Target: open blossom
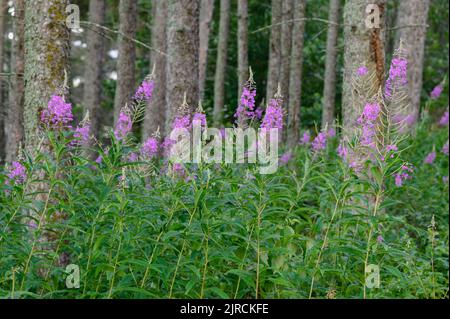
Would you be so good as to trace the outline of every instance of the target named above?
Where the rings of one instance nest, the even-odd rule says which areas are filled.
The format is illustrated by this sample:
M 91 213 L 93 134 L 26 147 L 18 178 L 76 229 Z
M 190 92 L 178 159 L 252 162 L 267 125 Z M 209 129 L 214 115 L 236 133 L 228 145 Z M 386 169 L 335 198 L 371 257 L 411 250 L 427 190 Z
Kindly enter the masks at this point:
M 397 187 L 401 187 L 402 186 L 404 181 L 407 180 L 412 179 L 412 174 L 414 171 L 412 167 L 408 165 L 403 165 L 401 168 L 400 173 L 399 171 L 396 175 L 395 173 L 395 183 Z
M 311 136 L 309 131 L 305 131 L 302 136 L 302 138 L 301 138 L 299 143 L 301 144 L 299 145 L 309 145 L 309 144 L 311 140 Z
M 72 145 L 85 145 L 89 144 L 90 137 L 89 132 L 90 134 L 90 126 L 91 125 L 87 124 L 86 125 L 79 127 L 75 130 L 73 137 L 75 138 L 75 141 L 73 141 Z
M 431 98 L 431 99 L 435 100 L 439 98 L 441 95 L 443 91 L 443 86 L 440 84 L 438 85 L 434 88 L 430 94 Z
M 385 94 L 387 97 L 391 97 L 393 91 L 401 87 L 406 85 L 408 83 L 407 76 L 407 65 L 408 63 L 406 59 L 399 57 L 397 57 L 392 60 L 389 72 L 389 76 L 386 82 L 385 89 Z
M 134 162 L 138 161 L 138 154 L 137 154 L 133 152 L 134 153 L 130 153 L 128 156 L 128 161 L 130 162 Z
M 199 121 L 202 127 L 206 127 L 207 125 L 206 115 L 204 113 L 198 112 L 193 115 L 193 122 L 195 121 Z
M 449 141 L 447 141 L 444 145 L 442 149 L 442 153 L 445 155 L 449 156 Z
M 251 119 L 255 117 L 255 104 L 256 90 L 250 85 L 246 85 L 243 89 L 239 104 L 234 116 L 237 120 L 239 125 L 243 125 L 246 120 Z
M 63 97 L 57 95 L 53 95 L 47 105 L 47 109 L 43 110 L 41 114 L 41 121 L 46 124 L 52 127 L 58 127 L 67 126 L 73 119 L 72 110 L 72 106 L 70 103 L 66 103 Z
M 258 107 L 255 111 L 254 113 L 256 118 L 259 120 L 261 120 L 263 116 L 264 110 L 262 107 Z
M 121 111 L 118 119 L 114 133 L 115 137 L 119 140 L 120 140 L 124 139 L 131 130 L 132 128 L 132 122 L 130 116 L 126 114 L 127 113 Z
M 365 76 L 368 72 L 368 71 L 367 67 L 363 66 L 360 66 L 357 71 L 357 75 L 360 76 Z
M 292 158 L 292 152 L 289 151 L 285 153 L 280 157 L 280 163 L 283 165 L 287 165 Z
M 377 242 L 381 244 L 382 243 L 384 242 L 384 239 L 382 235 L 378 235 L 377 238 Z
M 283 111 L 281 107 L 281 101 L 278 99 L 271 99 L 268 106 L 263 120 L 261 126 L 262 129 L 282 129 L 283 127 Z
M 439 125 L 442 126 L 448 126 L 449 124 L 449 111 L 446 111 L 442 116 L 439 122 Z
M 149 80 L 145 79 L 142 83 L 137 90 L 134 96 L 134 99 L 138 101 L 149 101 L 151 98 L 153 94 L 154 86 L 154 82 L 153 80 Z
M 12 181 L 16 184 L 20 184 L 24 182 L 25 181 L 27 176 L 25 167 L 20 163 L 16 161 L 14 162 L 13 162 L 9 168 L 9 171 L 7 175 L 8 179 L 6 182 L 8 185 L 10 181 Z
M 322 132 L 320 132 L 315 138 L 312 143 L 312 148 L 314 152 L 318 152 L 325 149 L 326 147 L 327 141 L 327 137 L 326 133 Z
M 177 129 L 186 128 L 186 129 L 190 128 L 191 122 L 190 115 L 186 115 L 184 116 L 179 116 L 174 119 L 173 124 L 173 129 Z
M 433 164 L 436 158 L 436 152 L 432 151 L 434 152 L 429 153 L 424 160 L 424 163 L 427 164 Z
M 380 113 L 381 109 L 379 104 L 375 103 L 371 104 L 369 103 L 365 105 L 362 115 L 358 118 L 358 122 L 362 127 L 362 134 L 360 138 L 361 144 L 365 146 L 374 147 L 375 145 L 375 138 L 376 134 L 375 123 Z
M 158 142 L 156 138 L 152 137 L 149 137 L 144 143 L 140 151 L 143 156 L 150 159 L 154 157 L 158 152 Z
M 346 160 L 348 156 L 348 150 L 346 146 L 341 143 L 338 147 L 337 152 L 338 155 L 341 159 Z

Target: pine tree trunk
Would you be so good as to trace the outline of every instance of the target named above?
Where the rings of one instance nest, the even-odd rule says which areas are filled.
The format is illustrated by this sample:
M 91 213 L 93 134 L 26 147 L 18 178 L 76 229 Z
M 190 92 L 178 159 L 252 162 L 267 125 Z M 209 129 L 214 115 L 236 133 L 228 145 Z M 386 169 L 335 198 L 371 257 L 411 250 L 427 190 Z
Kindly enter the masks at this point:
M 167 105 L 166 122 L 166 132 L 169 132 L 174 118 L 178 115 L 186 93 L 186 101 L 190 107 L 188 111 L 192 113 L 197 105 L 199 96 L 198 87 L 199 53 L 198 55 L 199 43 L 199 0 L 168 0 L 168 25 L 167 46 L 168 55 L 166 72 L 167 80 L 166 105 Z
M 14 11 L 15 13 L 13 25 L 14 35 L 14 41 L 12 45 L 11 58 L 11 69 L 14 74 L 12 77 L 12 83 L 9 96 L 9 106 L 7 114 L 6 137 L 6 145 L 5 150 L 7 163 L 15 160 L 19 150 L 19 146 L 23 140 L 24 135 L 23 122 L 24 100 L 24 54 L 24 40 L 25 6 L 25 0 L 15 0 L 14 5 Z
M 220 15 L 219 38 L 217 59 L 215 75 L 214 92 L 214 113 L 213 111 L 214 123 L 217 125 L 222 122 L 223 114 L 224 98 L 225 78 L 227 62 L 228 39 L 229 35 L 230 13 L 230 0 L 220 0 Z
M 274 95 L 278 84 L 280 80 L 281 54 L 281 35 L 282 5 L 282 1 L 278 0 L 272 0 L 272 8 L 271 31 L 269 61 L 268 74 L 266 94 L 266 101 L 269 101 Z
M 290 148 L 294 147 L 298 143 L 300 134 L 300 119 L 301 97 L 303 54 L 304 39 L 305 19 L 304 21 L 306 1 L 304 0 L 295 0 L 294 13 L 294 24 L 293 29 L 291 58 L 290 73 L 289 94 L 288 119 L 288 124 L 287 141 Z
M 288 106 L 289 100 L 289 92 L 290 70 L 291 57 L 292 43 L 293 14 L 294 2 L 293 0 L 282 0 L 282 22 L 281 51 L 281 65 L 280 76 L 281 92 L 284 99 L 284 104 Z
M 420 101 L 422 88 L 424 52 L 427 20 L 430 2 L 429 0 L 411 0 L 407 1 L 401 1 L 398 11 L 398 16 L 397 25 L 398 29 L 397 38 L 397 43 L 396 47 L 398 47 L 401 38 L 406 52 L 406 57 L 408 61 L 408 89 L 409 109 L 408 114 L 412 115 L 417 120 L 419 116 L 420 108 Z
M 159 129 L 162 136 L 164 135 L 166 106 L 166 61 L 167 57 L 161 53 L 166 53 L 167 49 L 166 41 L 167 35 L 167 1 L 153 1 L 154 6 L 155 4 L 152 31 L 152 46 L 155 50 L 151 52 L 150 67 L 154 69 L 154 76 L 155 86 L 153 91 L 153 95 L 147 106 L 146 115 L 144 120 L 143 137 L 145 139 L 155 133 Z
M 5 139 L 6 134 L 7 130 L 5 126 L 6 125 L 5 116 L 7 108 L 6 107 L 6 100 L 4 94 L 7 82 L 3 75 L 0 75 L 0 164 L 3 160 L 6 152 L 5 147 L 6 146 Z M 4 73 L 4 50 L 5 38 L 4 36 L 5 32 L 5 28 L 7 9 L 7 0 L 0 0 L 0 73 Z
M 354 87 L 352 83 L 360 66 L 366 66 L 370 74 L 375 74 L 372 81 L 365 84 L 367 92 L 364 94 L 373 95 L 384 85 L 385 55 L 385 51 L 384 47 L 385 39 L 385 16 L 386 0 L 348 0 L 344 8 L 344 39 L 345 43 L 344 56 L 344 68 L 343 91 L 342 103 L 343 113 L 343 123 L 345 134 L 351 134 L 365 102 L 360 96 L 361 93 Z M 366 9 L 369 4 L 374 4 L 378 5 L 380 16 L 380 23 L 379 28 L 368 28 L 366 24 L 367 14 Z
M 105 0 L 94 0 L 89 2 L 89 22 L 92 24 L 87 31 L 87 49 L 85 69 L 84 95 L 83 98 L 84 107 L 88 110 L 91 124 L 91 133 L 98 138 L 101 125 L 101 118 L 100 109 L 102 97 L 102 78 L 105 49 L 103 32 L 93 24 L 104 25 L 105 19 Z
M 119 18 L 120 22 L 119 33 L 119 54 L 117 64 L 117 82 L 116 87 L 114 107 L 115 121 L 116 121 L 120 112 L 121 108 L 130 103 L 135 89 L 135 68 L 136 52 L 135 43 L 129 39 L 135 39 L 137 24 L 137 0 L 120 0 L 119 7 Z
M 326 58 L 325 80 L 324 85 L 323 103 L 322 124 L 322 128 L 332 125 L 335 117 L 335 104 L 336 82 L 336 62 L 338 51 L 337 44 L 339 29 L 339 12 L 340 0 L 330 0 L 329 21 L 327 37 Z
M 240 97 L 242 93 L 242 88 L 248 79 L 249 75 L 248 49 L 248 0 L 238 0 L 238 79 L 239 83 L 238 96 Z
M 213 15 L 214 7 L 214 0 L 201 0 L 200 11 L 200 31 L 199 38 L 200 36 L 199 45 L 199 87 L 200 99 L 203 99 L 205 87 L 206 78 L 207 70 L 207 65 L 209 45 L 209 41 L 211 28 L 211 24 Z
M 66 0 L 49 0 L 45 1 L 35 0 L 25 0 L 25 65 L 24 76 L 25 86 L 24 121 L 25 145 L 27 149 L 32 150 L 38 145 L 39 123 L 39 117 L 41 109 L 46 108 L 51 95 L 57 93 L 64 83 L 65 75 L 65 71 L 68 71 L 68 62 L 70 43 L 70 34 L 66 24 L 66 14 L 65 12 L 66 6 L 70 3 Z

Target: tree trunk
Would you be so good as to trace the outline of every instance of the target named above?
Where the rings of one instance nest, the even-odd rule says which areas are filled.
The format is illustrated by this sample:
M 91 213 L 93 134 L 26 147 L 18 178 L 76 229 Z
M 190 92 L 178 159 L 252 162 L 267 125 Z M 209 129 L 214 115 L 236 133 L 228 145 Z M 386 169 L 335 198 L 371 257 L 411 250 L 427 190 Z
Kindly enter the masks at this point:
M 12 45 L 11 58 L 11 69 L 14 74 L 12 77 L 12 83 L 9 96 L 9 106 L 7 114 L 6 137 L 6 145 L 5 150 L 7 163 L 15 160 L 19 150 L 19 146 L 23 140 L 24 135 L 23 122 L 24 100 L 24 80 L 23 76 L 24 72 L 24 40 L 25 6 L 25 0 L 16 0 L 14 4 L 14 11 L 15 13 L 13 25 L 14 35 L 14 41 Z
M 222 122 L 223 114 L 224 98 L 225 78 L 227 62 L 227 55 L 229 31 L 230 17 L 230 0 L 220 0 L 220 15 L 219 38 L 217 59 L 215 75 L 214 92 L 214 110 L 213 114 L 214 118 L 214 123 L 217 125 Z
M 169 132 L 174 118 L 181 113 L 180 107 L 183 103 L 184 96 L 186 93 L 186 101 L 190 107 L 189 110 L 183 110 L 192 113 L 196 107 L 198 102 L 198 84 L 199 56 L 198 52 L 199 44 L 199 0 L 168 0 L 168 22 L 167 49 L 168 53 L 166 73 L 167 79 L 166 106 L 167 104 L 166 123 L 167 132 Z
M 65 75 L 65 71 L 68 71 L 68 62 L 70 43 L 70 34 L 66 24 L 66 15 L 65 11 L 68 4 L 68 0 L 49 0 L 45 1 L 37 0 L 25 0 L 25 66 L 24 75 L 25 87 L 24 120 L 25 145 L 28 150 L 32 150 L 38 145 L 39 125 L 39 116 L 42 109 L 47 107 L 48 102 L 52 94 L 58 93 L 64 83 Z
M 238 75 L 239 87 L 238 92 L 240 97 L 242 93 L 242 88 L 248 79 L 249 75 L 248 49 L 248 0 L 238 0 Z
M 398 47 L 400 39 L 402 39 L 408 63 L 408 91 L 409 107 L 408 114 L 413 115 L 416 122 L 419 117 L 423 75 L 423 66 L 427 19 L 430 2 L 427 0 L 411 0 L 409 1 L 401 1 L 398 11 L 397 27 L 398 27 L 396 47 Z
M 207 65 L 209 45 L 209 41 L 211 28 L 211 23 L 213 15 L 214 7 L 214 0 L 201 0 L 200 11 L 200 26 L 199 55 L 199 89 L 200 99 L 203 99 L 205 87 L 206 78 L 207 70 Z
M 120 22 L 119 33 L 119 54 L 117 64 L 117 82 L 116 87 L 114 107 L 115 121 L 117 121 L 118 116 L 122 107 L 131 102 L 131 98 L 135 92 L 135 68 L 136 52 L 135 43 L 129 39 L 135 39 L 137 25 L 137 0 L 120 0 L 119 7 L 119 18 Z
M 343 113 L 343 123 L 345 134 L 352 134 L 356 121 L 359 116 L 366 101 L 361 96 L 361 94 L 372 96 L 383 86 L 384 82 L 385 56 L 384 49 L 385 35 L 385 14 L 386 0 L 348 0 L 345 5 L 344 10 L 344 39 L 345 43 L 344 56 L 344 68 L 343 91 L 342 103 Z M 366 66 L 368 70 L 369 74 L 376 74 L 371 79 L 366 81 L 364 92 L 359 92 L 353 84 L 358 68 L 362 66 Z M 369 15 L 366 12 L 367 5 L 374 4 L 378 6 L 380 15 L 380 21 L 378 28 L 366 23 Z
M 281 51 L 281 65 L 280 76 L 281 92 L 284 99 L 285 106 L 289 104 L 289 87 L 290 75 L 291 51 L 292 47 L 293 9 L 294 4 L 293 0 L 282 0 L 282 22 Z
M 143 138 L 145 139 L 155 133 L 159 127 L 161 135 L 164 135 L 165 123 L 166 101 L 166 61 L 167 57 L 160 52 L 166 53 L 167 49 L 166 41 L 167 33 L 167 1 L 153 1 L 154 6 L 155 4 L 152 31 L 152 46 L 155 50 L 151 54 L 151 69 L 154 65 L 154 72 L 155 86 L 153 91 L 153 95 L 147 106 L 146 116 L 144 121 Z
M 102 83 L 103 65 L 105 50 L 103 32 L 94 25 L 91 25 L 87 31 L 87 49 L 85 69 L 85 77 L 83 103 L 85 108 L 89 111 L 91 126 L 91 133 L 98 138 L 101 125 L 101 118 L 100 109 L 102 97 Z M 89 21 L 93 24 L 104 25 L 105 19 L 105 0 L 94 0 L 89 2 Z
M 282 5 L 282 1 L 278 0 L 272 0 L 272 8 L 271 31 L 269 61 L 267 84 L 266 95 L 266 101 L 269 101 L 274 95 L 278 84 L 280 80 L 281 54 L 281 35 Z
M 339 14 L 340 0 L 330 0 L 329 23 L 327 36 L 326 59 L 325 79 L 324 86 L 323 103 L 322 124 L 322 128 L 332 125 L 335 117 L 335 104 L 336 82 L 336 62 L 338 51 L 337 44 L 339 29 Z
M 304 0 L 295 0 L 294 13 L 294 21 L 292 43 L 291 61 L 290 70 L 289 96 L 288 119 L 288 130 L 287 135 L 288 139 L 287 141 L 290 148 L 294 147 L 298 143 L 300 134 L 300 119 L 301 97 L 302 76 L 303 56 L 304 36 L 305 20 L 304 22 L 306 1 Z
M 4 96 L 5 89 L 8 83 L 5 79 L 3 75 L 0 75 L 0 164 L 5 156 L 5 148 L 6 144 L 5 141 L 5 137 L 7 130 L 5 126 L 6 122 L 5 119 L 6 109 L 6 100 Z M 7 9 L 7 0 L 0 0 L 0 73 L 4 73 L 4 50 L 5 38 L 4 36 L 5 32 L 5 28 Z

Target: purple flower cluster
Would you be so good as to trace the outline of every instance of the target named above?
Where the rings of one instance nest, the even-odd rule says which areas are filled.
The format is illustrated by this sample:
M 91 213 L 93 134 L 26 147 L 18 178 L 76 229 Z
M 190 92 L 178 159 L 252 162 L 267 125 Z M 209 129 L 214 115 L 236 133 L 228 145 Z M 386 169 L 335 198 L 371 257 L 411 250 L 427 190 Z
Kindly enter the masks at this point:
M 57 95 L 53 95 L 47 105 L 47 109 L 43 110 L 41 114 L 41 121 L 46 124 L 54 128 L 57 127 L 64 127 L 68 125 L 73 119 L 72 110 L 72 106 L 70 103 L 66 103 L 63 97 Z
M 442 149 L 442 153 L 445 155 L 449 156 L 449 141 L 447 141 L 444 145 Z
M 368 72 L 368 71 L 367 67 L 363 66 L 360 66 L 357 71 L 357 75 L 361 77 L 366 75 Z
M 137 90 L 133 98 L 137 101 L 149 101 L 151 98 L 153 94 L 154 86 L 154 81 L 152 80 L 144 80 Z
M 207 126 L 206 115 L 204 113 L 198 112 L 193 115 L 193 117 L 192 122 L 197 121 L 199 121 L 200 122 L 202 127 L 206 127 Z
M 424 162 L 426 164 L 433 164 L 436 158 L 436 154 L 437 155 L 435 151 L 434 151 L 430 153 L 425 157 Z
M 395 184 L 397 187 L 401 187 L 402 186 L 404 181 L 407 180 L 412 179 L 412 174 L 414 171 L 411 165 L 403 165 L 399 173 L 395 174 Z
M 89 132 L 90 134 L 90 126 L 91 125 L 87 124 L 86 125 L 79 127 L 76 129 L 73 136 L 73 137 L 77 140 L 73 141 L 72 145 L 88 145 L 89 143 L 90 137 Z
M 121 111 L 115 128 L 114 134 L 117 139 L 120 140 L 124 139 L 131 130 L 132 128 L 132 121 L 130 116 L 125 113 L 125 112 Z
M 292 152 L 289 151 L 285 153 L 279 158 L 281 159 L 279 159 L 282 165 L 287 165 L 292 158 Z
M 431 99 L 436 100 L 440 97 L 443 91 L 443 86 L 440 84 L 438 85 L 434 88 L 430 94 Z
M 439 125 L 443 127 L 449 125 L 449 111 L 446 111 L 442 116 L 439 122 Z
M 129 154 L 128 157 L 128 161 L 130 162 L 134 162 L 138 161 L 138 154 L 133 152 Z
M 309 145 L 311 141 L 311 136 L 309 131 L 305 131 L 303 134 L 301 139 L 300 140 L 299 144 L 302 145 Z
M 248 85 L 246 85 L 243 89 L 243 91 L 241 96 L 239 105 L 234 116 L 238 121 L 240 123 L 242 123 L 248 119 L 252 119 L 255 115 L 255 105 L 256 89 L 255 89 Z
M 16 161 L 14 161 L 11 165 L 11 166 L 7 175 L 8 179 L 5 184 L 9 184 L 10 181 L 13 181 L 15 185 L 20 184 L 21 184 L 25 181 L 27 176 L 25 167 L 20 163 Z
M 385 91 L 385 95 L 391 98 L 393 90 L 406 85 L 408 83 L 407 76 L 407 66 L 408 62 L 405 58 L 397 57 L 392 60 L 389 73 L 389 76 L 386 82 Z
M 327 144 L 327 134 L 324 132 L 320 132 L 315 138 L 312 143 L 312 148 L 314 152 L 318 152 L 325 149 Z
M 362 128 L 362 134 L 360 140 L 361 144 L 365 146 L 371 147 L 375 147 L 375 138 L 376 132 L 375 125 L 381 110 L 379 104 L 375 103 L 371 104 L 369 103 L 364 106 L 363 114 L 358 118 L 358 122 Z
M 185 128 L 189 129 L 191 125 L 191 120 L 190 115 L 186 115 L 184 116 L 179 116 L 174 119 L 173 124 L 173 129 L 184 128 Z
M 143 156 L 148 159 L 150 159 L 154 157 L 158 152 L 158 142 L 156 138 L 152 137 L 151 137 L 147 139 L 143 145 L 140 151 Z
M 265 130 L 269 130 L 274 128 L 277 129 L 282 129 L 283 127 L 283 111 L 281 105 L 281 101 L 277 99 L 271 99 L 267 108 L 266 111 L 264 118 L 261 125 L 261 128 Z

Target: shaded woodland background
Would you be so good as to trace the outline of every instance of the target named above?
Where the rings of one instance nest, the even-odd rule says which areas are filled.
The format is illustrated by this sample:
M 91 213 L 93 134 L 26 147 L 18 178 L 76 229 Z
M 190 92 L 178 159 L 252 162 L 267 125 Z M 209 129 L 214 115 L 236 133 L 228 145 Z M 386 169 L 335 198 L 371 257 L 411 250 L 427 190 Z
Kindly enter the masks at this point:
M 66 95 L 75 106 L 78 121 L 89 110 L 94 135 L 101 136 L 108 132 L 104 129 L 112 126 L 119 110 L 155 65 L 156 87 L 153 99 L 141 128 L 136 129 L 137 136 L 150 136 L 180 104 L 183 92 L 188 92 L 188 101 L 192 108 L 196 108 L 200 95 L 208 117 L 221 125 L 232 125 L 241 87 L 248 77 L 248 65 L 252 68 L 257 88 L 257 104 L 262 106 L 275 92 L 277 83 L 281 83 L 285 107 L 290 119 L 296 114 L 298 123 L 289 123 L 293 143 L 297 142 L 301 129 L 319 128 L 335 118 L 341 124 L 345 115 L 355 113 L 345 95 L 345 86 L 356 65 L 344 64 L 345 47 L 363 47 L 346 35 L 346 24 L 363 23 L 366 1 L 349 0 L 345 1 L 256 0 L 244 1 L 229 0 L 131 1 L 74 1 L 80 8 L 81 29 L 68 31 L 61 23 L 53 29 L 45 29 L 45 9 L 53 9 L 63 15 L 68 1 L 11 1 L 1 0 L 0 32 L 3 36 L 0 47 L 1 77 L 0 158 L 10 161 L 15 157 L 18 145 L 37 122 L 28 119 L 36 116 L 45 105 L 49 97 L 63 81 L 63 69 L 67 71 L 69 91 Z M 377 1 L 385 8 L 382 22 L 383 48 L 387 66 L 400 37 L 406 42 L 412 42 L 415 61 L 410 62 L 410 72 L 423 73 L 423 84 L 419 82 L 412 90 L 413 100 L 419 98 L 421 106 L 432 89 L 442 81 L 447 95 L 448 53 L 448 2 L 442 0 L 426 1 L 413 0 L 401 1 Z M 179 27 L 176 23 L 193 25 L 198 32 L 190 47 L 187 40 L 169 42 L 168 30 Z M 31 77 L 24 90 L 24 73 L 28 62 L 28 69 L 41 68 L 47 75 L 57 71 L 54 87 L 45 84 L 45 77 Z M 38 53 L 37 38 L 42 39 L 44 60 L 53 65 L 46 66 L 30 56 Z M 178 57 L 179 63 L 172 63 L 170 71 L 167 61 L 167 52 Z M 436 118 L 445 110 L 445 104 L 437 110 Z M 54 46 L 55 52 L 48 55 L 48 46 Z M 29 6 L 29 17 L 25 18 L 25 6 Z M 180 75 L 188 64 L 192 68 Z M 188 43 L 185 48 L 176 43 Z M 49 31 L 48 39 L 42 35 Z M 361 57 L 359 63 L 368 57 Z

